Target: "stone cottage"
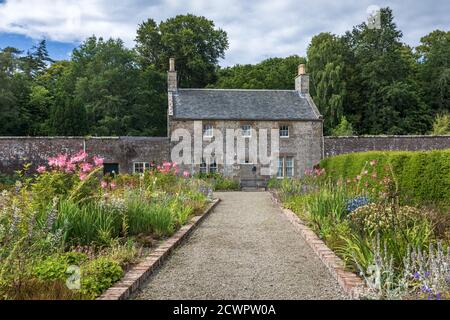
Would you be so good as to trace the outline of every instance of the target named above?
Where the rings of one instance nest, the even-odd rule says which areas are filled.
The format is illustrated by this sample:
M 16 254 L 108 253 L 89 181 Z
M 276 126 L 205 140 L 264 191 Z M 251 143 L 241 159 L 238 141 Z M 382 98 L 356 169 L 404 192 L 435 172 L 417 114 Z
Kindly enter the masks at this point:
M 295 90 L 194 89 L 190 88 L 179 88 L 174 59 L 170 59 L 168 75 L 168 135 L 172 138 L 171 148 L 177 158 L 180 149 L 176 147 L 180 140 L 178 130 L 190 133 L 191 137 L 197 136 L 197 141 L 185 141 L 193 147 L 182 167 L 193 172 L 218 172 L 237 179 L 244 186 L 264 185 L 269 177 L 300 177 L 307 168 L 311 168 L 319 162 L 323 155 L 323 121 L 317 107 L 309 94 L 309 77 L 305 71 L 305 64 L 298 67 L 298 75 L 295 79 Z M 260 147 L 261 140 L 252 144 L 251 140 L 264 130 L 277 135 L 278 151 L 270 164 L 276 169 L 269 172 L 263 170 L 266 164 L 261 163 L 260 159 L 251 154 L 251 145 Z M 236 132 L 233 139 L 232 162 L 223 160 L 227 151 L 227 141 L 218 142 L 223 144 L 222 151 L 214 150 L 205 156 L 205 149 L 219 137 L 226 137 L 229 130 Z M 245 143 L 243 152 L 238 155 L 236 142 L 240 137 Z M 272 138 L 269 137 L 267 155 L 274 151 Z M 201 149 L 199 157 L 194 155 L 196 146 Z M 201 133 L 199 142 L 198 135 L 199 129 Z

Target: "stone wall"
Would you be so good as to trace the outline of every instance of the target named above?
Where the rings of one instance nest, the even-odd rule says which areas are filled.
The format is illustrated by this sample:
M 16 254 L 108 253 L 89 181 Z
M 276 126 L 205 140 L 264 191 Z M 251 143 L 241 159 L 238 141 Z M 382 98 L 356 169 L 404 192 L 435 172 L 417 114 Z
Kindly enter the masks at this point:
M 24 164 L 31 163 L 34 169 L 38 165 L 47 163 L 47 158 L 62 153 L 74 153 L 84 149 L 89 155 L 97 155 L 104 158 L 106 163 L 118 163 L 120 172 L 132 173 L 133 162 L 151 162 L 160 163 L 165 160 L 169 160 L 169 142 L 168 138 L 151 137 L 104 137 L 94 138 L 72 137 L 0 137 L 0 173 L 11 173 L 15 170 L 22 168 Z
M 24 163 L 32 163 L 33 168 L 46 163 L 48 157 L 63 153 L 74 153 L 83 149 L 91 155 L 97 155 L 105 158 L 105 163 L 118 163 L 120 173 L 131 173 L 133 169 L 133 162 L 151 162 L 160 163 L 166 160 L 170 160 L 170 145 L 169 138 L 161 137 L 102 137 L 94 138 L 72 137 L 0 137 L 0 173 L 11 173 L 23 167 Z M 324 137 L 324 153 L 325 157 L 348 153 L 375 150 L 421 150 L 444 149 L 450 148 L 450 135 L 448 136 L 374 136 L 352 137 Z M 280 155 L 295 156 L 295 175 L 301 174 L 304 170 L 318 163 L 322 154 L 321 122 L 291 122 L 290 127 L 290 139 L 280 139 Z M 214 121 L 213 126 L 222 130 L 233 127 L 238 128 L 244 122 Z M 278 128 L 279 122 L 248 122 L 255 128 Z M 174 121 L 171 129 L 184 128 L 191 132 L 193 123 L 189 121 Z M 241 169 L 238 164 L 227 174 L 233 176 L 239 176 Z M 224 167 L 220 171 L 227 173 Z M 205 141 L 204 146 L 210 143 Z
M 445 149 L 450 148 L 450 135 L 445 136 L 371 136 L 349 137 L 325 137 L 324 141 L 325 157 L 335 156 L 335 155 L 358 152 L 377 150 L 393 150 L 416 151 L 422 150 Z

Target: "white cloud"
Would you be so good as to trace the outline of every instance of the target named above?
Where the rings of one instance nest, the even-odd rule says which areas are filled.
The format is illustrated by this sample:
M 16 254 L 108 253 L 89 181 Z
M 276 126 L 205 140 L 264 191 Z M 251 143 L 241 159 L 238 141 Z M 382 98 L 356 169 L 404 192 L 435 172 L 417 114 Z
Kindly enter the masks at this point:
M 239 63 L 253 63 L 268 57 L 296 54 L 304 55 L 312 36 L 320 32 L 325 31 L 341 34 L 366 18 L 367 7 L 373 4 L 383 7 L 387 5 L 393 7 L 397 25 L 403 30 L 406 42 L 416 45 L 420 37 L 437 28 L 450 29 L 447 14 L 450 10 L 450 6 L 448 0 L 437 0 L 431 5 L 424 1 L 410 1 L 401 3 L 388 0 L 375 2 L 364 0 L 357 2 L 350 0 L 335 1 L 315 0 L 262 0 L 258 1 L 222 0 L 163 0 L 157 1 L 135 0 L 7 0 L 0 4 L 0 32 L 16 33 L 35 38 L 45 37 L 51 40 L 66 42 L 78 42 L 93 34 L 98 36 L 120 38 L 129 46 L 133 46 L 137 25 L 148 18 L 153 18 L 157 21 L 164 20 L 177 14 L 191 13 L 205 16 L 214 21 L 217 26 L 228 32 L 231 47 L 226 54 L 224 65 Z

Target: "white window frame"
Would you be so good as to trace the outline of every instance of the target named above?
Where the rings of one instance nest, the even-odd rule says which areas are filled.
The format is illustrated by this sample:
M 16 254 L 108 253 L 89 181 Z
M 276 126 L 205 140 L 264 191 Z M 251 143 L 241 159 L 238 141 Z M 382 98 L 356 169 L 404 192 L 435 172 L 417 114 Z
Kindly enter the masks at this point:
M 295 175 L 295 158 L 292 156 L 281 156 L 278 158 L 277 169 L 277 178 L 280 179 L 289 178 L 293 178 Z M 292 166 L 288 167 L 292 169 L 292 172 L 290 176 L 287 175 L 287 160 L 290 159 L 292 160 Z M 279 175 L 280 169 L 280 159 L 281 161 L 281 175 Z
M 251 138 L 252 134 L 252 126 L 247 124 L 241 126 L 241 133 L 242 137 L 249 138 Z
M 150 163 L 148 162 L 133 162 L 133 173 L 135 174 L 139 173 L 140 174 L 144 173 L 145 171 L 150 169 Z M 137 171 L 137 166 L 142 166 L 142 172 L 141 169 L 140 167 Z
M 205 124 L 204 126 L 203 124 L 203 137 L 206 138 L 212 138 L 214 135 L 214 130 L 213 125 L 209 124 Z
M 279 128 L 279 134 L 280 138 L 289 138 L 289 126 L 287 125 L 280 125 Z M 282 133 L 284 133 L 287 132 L 287 135 L 283 135 Z

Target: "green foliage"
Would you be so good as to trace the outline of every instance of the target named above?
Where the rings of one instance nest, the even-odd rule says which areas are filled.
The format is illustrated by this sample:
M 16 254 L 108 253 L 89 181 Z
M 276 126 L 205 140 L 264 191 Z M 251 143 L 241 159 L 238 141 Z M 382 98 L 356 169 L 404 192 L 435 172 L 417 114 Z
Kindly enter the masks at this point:
M 324 130 L 325 134 L 330 134 L 332 128 L 336 127 L 343 116 L 344 112 L 343 104 L 346 96 L 346 82 L 344 76 L 344 70 L 345 66 L 344 61 L 345 47 L 342 39 L 329 33 L 321 33 L 313 37 L 307 51 L 308 61 L 308 71 L 312 78 L 311 94 L 322 115 L 324 116 Z
M 428 255 L 427 251 L 434 254 L 432 245 L 440 239 L 449 244 L 448 234 L 442 234 L 437 227 L 439 223 L 432 210 L 424 206 L 424 202 L 417 203 L 420 207 L 400 205 L 400 199 L 406 199 L 407 190 L 401 188 L 403 178 L 397 175 L 400 169 L 404 171 L 411 170 L 408 174 L 418 176 L 420 170 L 425 171 L 424 176 L 433 179 L 424 163 L 443 164 L 437 159 L 443 155 L 435 152 L 424 153 L 392 153 L 372 152 L 365 154 L 357 154 L 352 158 L 337 157 L 323 160 L 322 164 L 326 167 L 327 176 L 310 174 L 299 181 L 287 180 L 273 184 L 284 206 L 292 210 L 312 228 L 346 263 L 347 267 L 362 274 L 372 293 L 379 293 L 378 298 L 397 298 L 409 291 L 411 287 L 417 288 L 417 275 L 411 272 L 415 263 L 423 263 L 424 257 Z M 370 194 L 372 203 L 358 207 L 348 214 L 348 205 L 356 199 L 366 198 Z M 444 175 L 446 180 L 434 181 L 439 184 L 437 188 L 448 187 L 448 157 L 446 166 L 443 173 L 440 166 L 433 174 Z M 427 269 L 418 269 L 421 274 L 442 273 L 435 262 L 429 263 Z M 441 247 L 441 254 L 430 259 L 443 259 L 442 263 L 447 264 Z M 419 256 L 411 256 L 411 248 L 415 252 L 424 252 Z M 438 277 L 448 279 L 448 270 Z M 445 208 L 441 213 L 448 215 Z M 435 281 L 429 277 L 426 281 Z M 418 158 L 411 162 L 411 158 Z
M 361 173 L 362 168 L 369 162 L 374 160 L 377 162 L 376 168 L 380 176 L 387 171 L 386 167 L 392 166 L 393 171 L 400 191 L 402 202 L 415 204 L 435 202 L 444 205 L 449 205 L 450 193 L 450 150 L 438 150 L 426 152 L 369 152 L 348 154 L 325 159 L 321 161 L 321 167 L 325 168 L 328 174 L 336 179 L 340 178 L 347 179 L 352 179 Z
M 446 135 L 450 134 L 450 116 L 448 113 L 444 114 L 437 115 L 433 123 L 433 127 L 432 132 L 433 135 Z
M 70 265 L 75 265 L 79 266 L 87 261 L 88 259 L 87 255 L 79 252 L 66 252 L 68 253 L 53 255 L 48 257 L 36 263 L 33 272 L 35 276 L 39 279 L 44 281 L 55 280 L 64 280 L 68 277 L 67 270 Z
M 332 135 L 335 136 L 352 136 L 354 133 L 352 124 L 349 122 L 347 120 L 345 116 L 342 116 L 339 125 L 335 128 L 332 131 Z
M 107 209 L 96 203 L 91 203 L 80 206 L 69 200 L 62 200 L 59 205 L 58 216 L 56 222 L 56 228 L 65 228 L 65 243 L 76 245 L 103 244 L 107 244 L 110 239 L 120 236 L 122 217 L 115 212 Z
M 201 173 L 196 176 L 199 178 L 208 181 L 212 186 L 213 191 L 236 191 L 240 190 L 240 185 L 238 181 L 234 179 L 226 177 L 218 173 Z
M 218 66 L 219 59 L 223 58 L 229 45 L 226 32 L 204 17 L 188 14 L 175 16 L 157 24 L 152 18 L 138 25 L 135 49 L 127 49 L 121 40 L 90 37 L 74 50 L 70 61 L 53 61 L 48 55 L 45 39 L 25 53 L 11 46 L 0 50 L 0 135 L 131 135 L 162 136 L 166 134 L 167 107 L 166 76 L 169 58 L 174 57 L 181 87 L 199 87 L 262 89 L 293 89 L 298 64 L 307 62 L 305 58 L 294 55 L 286 58 L 271 58 L 254 65 L 240 65 L 224 68 Z M 436 30 L 423 37 L 419 46 L 411 48 L 402 42 L 402 33 L 395 24 L 391 8 L 382 8 L 381 13 L 381 28 L 369 28 L 365 22 L 340 36 L 329 33 L 321 33 L 313 37 L 307 51 L 308 71 L 311 75 L 311 94 L 324 118 L 324 132 L 331 135 L 344 115 L 352 125 L 355 134 L 422 134 L 431 131 L 433 117 L 448 110 L 450 95 L 450 31 Z
M 429 108 L 436 114 L 448 111 L 450 103 L 450 53 L 450 31 L 436 30 L 421 38 L 421 43 L 416 49 L 419 57 L 418 58 L 420 62 L 418 70 L 418 81 L 422 89 L 425 100 Z
M 143 233 L 145 234 L 152 233 L 157 237 L 168 236 L 173 233 L 175 225 L 175 217 L 167 203 L 152 203 L 141 194 L 135 193 L 129 193 L 126 200 L 127 213 L 128 217 L 129 233 L 136 235 Z
M 113 284 L 121 279 L 123 274 L 123 271 L 120 265 L 115 261 L 107 257 L 100 257 L 86 264 L 82 269 L 81 280 L 81 293 L 86 296 L 92 299 L 99 295 L 104 291 L 113 285 Z
M 294 79 L 297 75 L 297 69 L 299 64 L 306 63 L 306 59 L 295 55 L 284 58 L 271 58 L 254 65 L 240 65 L 219 69 L 218 74 L 218 81 L 210 87 L 221 88 L 262 89 L 294 89 Z
M 228 47 L 228 41 L 226 32 L 220 29 L 216 29 L 214 23 L 204 17 L 189 14 L 185 15 L 178 15 L 174 18 L 170 18 L 158 24 L 151 18 L 139 25 L 137 32 L 136 43 L 136 49 L 139 55 L 141 65 L 145 66 L 154 65 L 158 71 L 166 73 L 168 66 L 169 58 L 175 58 L 180 85 L 184 87 L 202 88 L 216 80 L 215 70 L 218 64 L 219 58 L 224 58 L 225 51 Z
M 141 245 L 152 245 L 153 239 L 172 235 L 177 229 L 188 222 L 192 215 L 202 212 L 208 201 L 207 196 L 211 187 L 207 182 L 199 179 L 177 176 L 176 164 L 165 163 L 157 169 L 147 171 L 144 175 L 124 175 L 100 178 L 97 174 L 100 169 L 101 158 L 91 158 L 82 151 L 74 155 L 60 155 L 49 159 L 49 165 L 40 167 L 39 173 L 30 177 L 26 176 L 27 166 L 19 175 L 20 180 L 11 191 L 0 192 L 0 299 L 92 299 L 121 278 L 124 269 L 136 262 L 142 250 L 135 245 L 133 239 L 145 238 L 152 240 Z M 71 265 L 80 266 L 82 273 L 81 290 L 69 290 L 65 284 L 70 275 L 68 271 Z

